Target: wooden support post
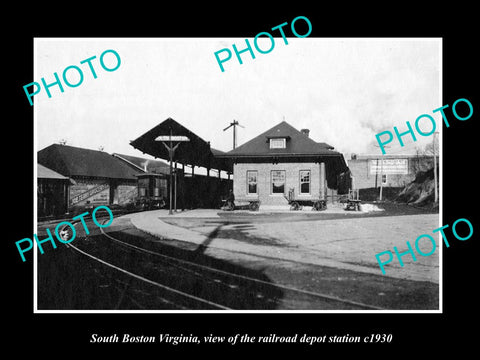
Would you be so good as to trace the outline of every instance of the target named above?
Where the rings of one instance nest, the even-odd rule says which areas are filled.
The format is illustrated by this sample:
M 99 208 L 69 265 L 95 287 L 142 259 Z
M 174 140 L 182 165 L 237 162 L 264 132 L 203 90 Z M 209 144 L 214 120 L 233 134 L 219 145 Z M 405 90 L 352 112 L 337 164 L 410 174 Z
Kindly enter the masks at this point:
M 381 167 L 380 184 L 380 189 L 379 200 L 382 201 L 383 187 L 383 164 L 384 162 L 383 157 L 383 153 L 382 155 L 381 163 Z
M 185 209 L 185 185 L 185 165 L 186 164 L 182 163 L 182 171 L 181 184 L 180 191 L 181 197 L 182 211 L 186 210 Z
M 325 193 L 326 195 L 325 178 L 325 163 L 321 161 L 320 165 L 319 184 L 320 201 L 321 200 L 326 200 Z
M 171 138 L 172 134 L 172 130 L 170 128 L 170 135 L 169 150 L 168 148 L 169 154 L 169 176 L 170 180 L 169 193 L 169 215 L 172 215 L 172 194 L 173 171 L 173 148 Z
M 439 132 L 434 132 L 433 137 L 433 144 L 432 142 L 433 148 L 434 168 L 433 167 L 434 175 L 434 202 L 437 203 L 438 203 L 438 192 L 437 177 L 438 177 L 437 173 L 437 169 L 436 150 L 436 136 L 438 133 Z
M 158 141 L 162 141 L 163 144 L 168 151 L 169 155 L 169 199 L 169 215 L 172 215 L 172 206 L 173 188 L 175 185 L 175 207 L 176 205 L 176 172 L 177 162 L 175 159 L 175 184 L 172 182 L 174 181 L 173 176 L 173 159 L 176 148 L 177 149 L 181 142 L 189 141 L 189 138 L 185 136 L 173 136 L 172 132 L 172 128 L 170 128 L 170 134 L 167 136 L 162 135 L 157 137 L 155 140 Z M 175 141 L 177 145 L 173 146 L 173 141 Z
M 177 164 L 177 160 L 175 160 L 175 164 L 174 181 L 174 211 L 177 212 Z

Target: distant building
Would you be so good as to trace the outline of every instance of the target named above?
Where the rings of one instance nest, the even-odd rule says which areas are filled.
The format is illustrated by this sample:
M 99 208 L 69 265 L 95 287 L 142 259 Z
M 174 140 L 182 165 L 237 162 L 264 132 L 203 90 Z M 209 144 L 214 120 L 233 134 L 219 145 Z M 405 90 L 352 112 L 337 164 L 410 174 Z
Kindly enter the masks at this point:
M 44 166 L 37 164 L 37 213 L 39 218 L 43 218 L 53 216 L 57 216 L 67 212 L 68 204 L 68 188 L 70 183 L 70 179 Z
M 349 174 L 347 165 L 341 153 L 334 151 L 332 146 L 325 143 L 315 141 L 309 137 L 309 129 L 299 131 L 284 121 L 228 153 L 217 155 L 217 157 L 230 160 L 233 164 L 233 190 L 236 199 L 250 201 L 258 200 L 265 205 L 276 205 L 289 204 L 285 197 L 292 188 L 297 199 L 306 200 L 327 200 L 327 194 L 338 191 L 346 193 L 348 186 L 343 186 L 343 180 Z
M 415 174 L 419 171 L 425 171 L 434 167 L 434 162 L 433 156 L 423 155 L 368 155 L 358 155 L 352 154 L 348 162 L 348 166 L 351 172 L 353 187 L 357 189 L 373 188 L 380 187 L 380 183 L 384 187 L 402 187 L 409 183 L 415 179 Z M 383 161 L 383 170 L 382 167 L 382 159 Z
M 53 144 L 37 152 L 38 163 L 72 180 L 68 194 L 68 209 L 89 204 L 94 206 L 101 205 L 124 204 L 132 200 L 137 194 L 137 179 L 135 175 L 143 171 L 105 152 L 57 144 Z

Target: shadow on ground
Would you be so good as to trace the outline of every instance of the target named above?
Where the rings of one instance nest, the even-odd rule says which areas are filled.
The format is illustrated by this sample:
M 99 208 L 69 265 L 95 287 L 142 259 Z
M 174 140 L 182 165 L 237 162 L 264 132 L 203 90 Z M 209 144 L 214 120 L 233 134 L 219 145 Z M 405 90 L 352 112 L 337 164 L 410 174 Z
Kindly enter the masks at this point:
M 221 226 L 219 226 L 217 233 L 213 232 L 206 242 L 195 249 L 184 249 L 155 241 L 146 241 L 147 235 L 136 230 L 108 233 L 113 237 L 148 250 L 228 272 L 261 280 L 267 284 L 254 282 L 203 269 L 184 263 L 174 262 L 155 255 L 138 252 L 114 242 L 101 235 L 97 235 L 84 239 L 75 239 L 71 244 L 101 259 L 126 270 L 163 285 L 205 300 L 200 302 L 129 276 L 87 257 L 60 243 L 57 249 L 38 256 L 38 309 L 60 310 L 131 309 L 165 310 L 218 309 L 212 303 L 219 304 L 232 309 L 276 309 L 283 296 L 281 289 L 269 284 L 271 280 L 261 271 L 250 269 L 205 255 L 204 251 L 208 246 L 208 242 L 216 236 Z

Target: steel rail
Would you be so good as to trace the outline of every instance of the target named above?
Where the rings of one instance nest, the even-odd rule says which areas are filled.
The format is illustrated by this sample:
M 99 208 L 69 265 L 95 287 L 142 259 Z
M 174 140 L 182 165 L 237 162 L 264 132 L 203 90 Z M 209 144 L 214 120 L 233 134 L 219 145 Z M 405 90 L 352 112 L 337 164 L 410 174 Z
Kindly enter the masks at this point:
M 67 246 L 72 248 L 83 255 L 88 257 L 105 265 L 118 271 L 128 275 L 142 281 L 163 289 L 193 300 L 224 310 L 231 310 L 231 308 L 215 303 L 175 289 L 135 274 L 117 266 L 109 263 L 82 250 L 71 244 L 66 244 Z
M 104 231 L 103 228 L 100 228 L 101 232 L 108 238 L 125 246 L 129 247 L 138 251 L 161 257 L 165 259 L 190 265 L 202 269 L 223 274 L 229 276 L 239 278 L 245 280 L 259 283 L 290 291 L 312 296 L 319 298 L 343 303 L 371 310 L 386 310 L 383 308 L 351 300 L 344 299 L 330 295 L 315 292 L 307 290 L 300 289 L 286 285 L 274 283 L 244 275 L 237 274 L 186 260 L 170 256 L 146 249 L 128 243 L 115 238 Z M 254 253 L 249 255 L 256 256 Z M 228 251 L 225 248 L 221 250 Z

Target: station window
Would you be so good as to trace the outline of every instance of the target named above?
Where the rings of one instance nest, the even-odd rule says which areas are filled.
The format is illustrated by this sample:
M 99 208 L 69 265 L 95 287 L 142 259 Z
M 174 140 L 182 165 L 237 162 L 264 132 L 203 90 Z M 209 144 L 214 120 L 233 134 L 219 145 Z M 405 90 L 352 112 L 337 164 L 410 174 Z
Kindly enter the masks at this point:
M 310 171 L 308 170 L 301 170 L 300 173 L 300 194 L 309 194 L 310 192 Z
M 271 193 L 274 194 L 284 194 L 285 192 L 285 171 L 283 170 L 272 170 L 271 173 Z
M 274 139 L 270 139 L 270 149 L 282 149 L 286 148 L 286 139 L 284 138 L 272 138 Z
M 247 194 L 257 194 L 257 171 L 247 171 Z

